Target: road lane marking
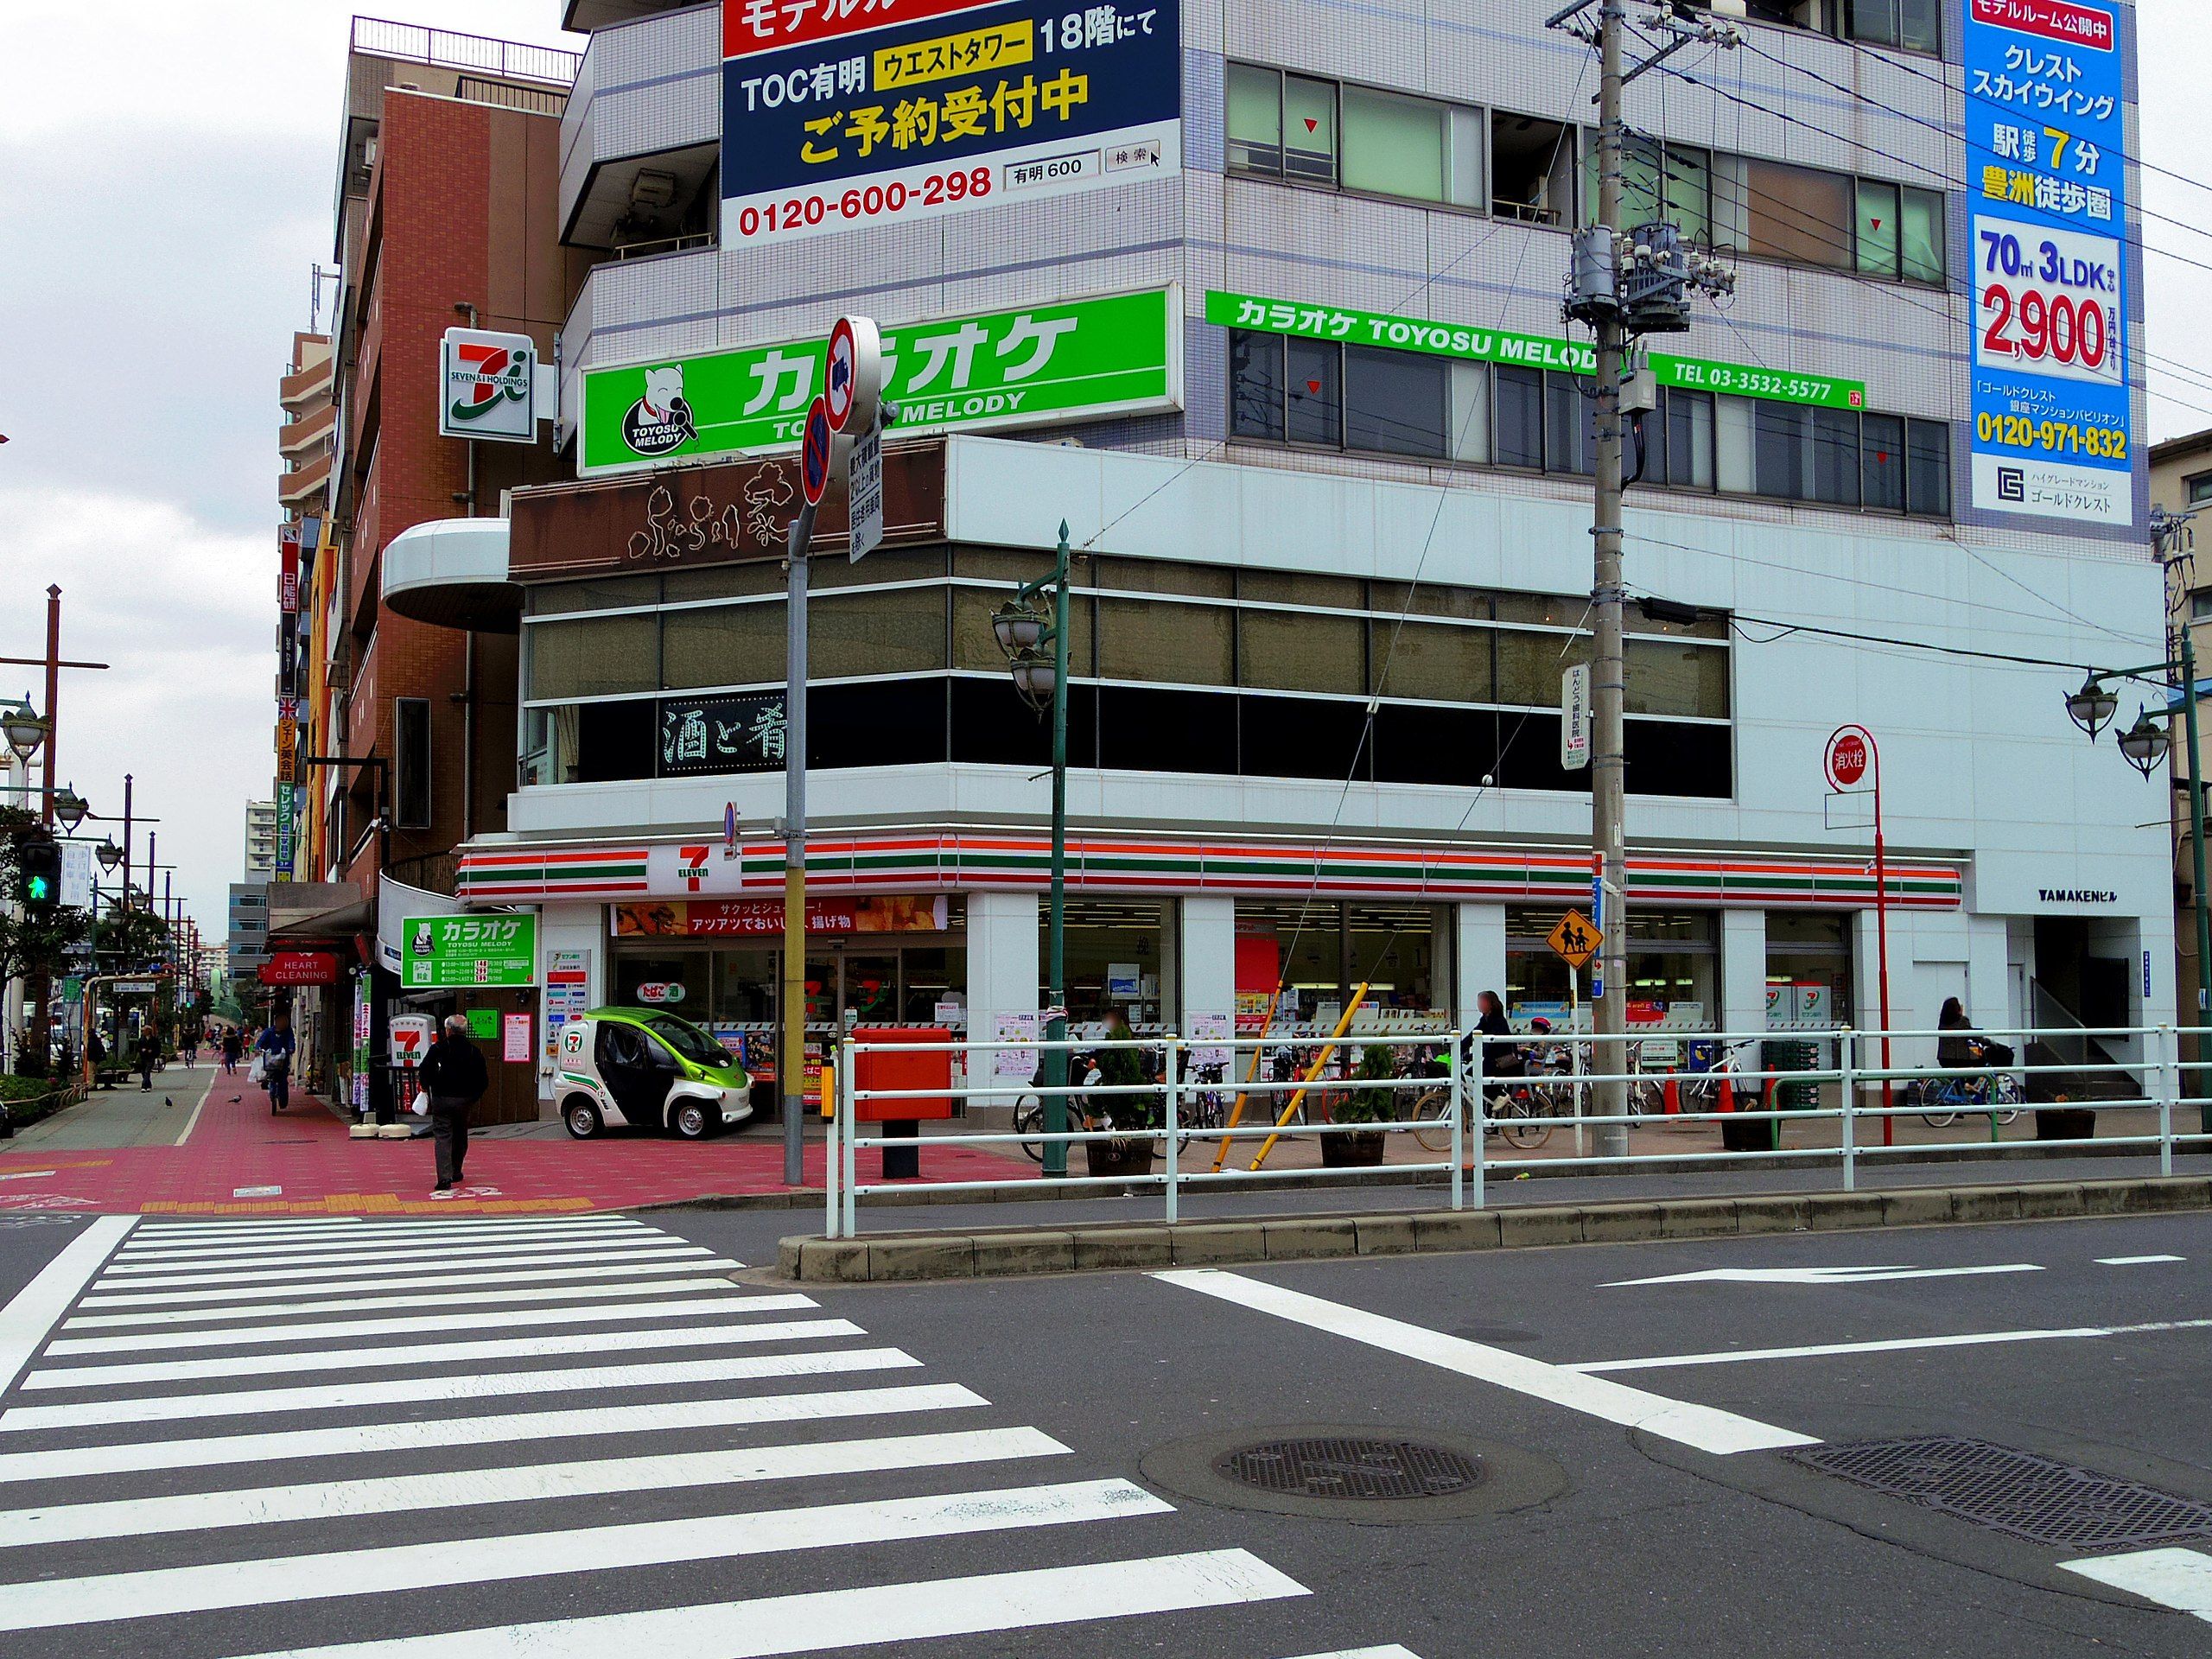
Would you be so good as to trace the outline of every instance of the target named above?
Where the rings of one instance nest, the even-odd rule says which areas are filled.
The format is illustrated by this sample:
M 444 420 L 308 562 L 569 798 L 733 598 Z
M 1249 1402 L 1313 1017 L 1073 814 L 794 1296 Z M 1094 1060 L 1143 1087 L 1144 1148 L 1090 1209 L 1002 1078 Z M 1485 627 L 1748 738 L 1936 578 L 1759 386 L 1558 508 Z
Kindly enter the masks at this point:
M 54 1169 L 41 1170 L 15 1171 L 0 1173 L 0 1179 L 8 1181 L 41 1179 L 56 1176 L 60 1173 Z
M 0 1395 L 6 1393 L 54 1326 L 132 1228 L 135 1217 L 101 1217 L 84 1226 L 0 1311 Z
M 732 1284 L 721 1287 L 693 1286 L 695 1291 L 713 1289 L 716 1294 L 662 1301 L 603 1303 L 581 1307 L 540 1308 L 239 1326 L 195 1332 L 143 1332 L 127 1335 L 61 1338 L 47 1344 L 46 1358 L 286 1344 L 337 1338 L 382 1338 L 404 1334 L 514 1329 L 734 1315 L 818 1307 L 814 1299 L 800 1294 L 760 1294 Z
M 1936 1268 L 1902 1267 L 1829 1267 L 1751 1268 L 1725 1268 L 1608 1282 L 1599 1287 L 1618 1287 L 1704 1282 L 1731 1282 L 1763 1284 L 1841 1285 L 1893 1281 L 1935 1279 L 2044 1271 L 2037 1264 L 2016 1263 Z
M 22 1389 L 45 1391 L 267 1376 L 275 1376 L 614 1352 L 647 1346 L 656 1351 L 786 1342 L 807 1342 L 866 1336 L 865 1329 L 841 1318 L 726 1323 L 646 1331 L 621 1330 L 541 1336 L 168 1360 L 80 1364 L 38 1370 L 22 1379 Z
M 541 1241 L 466 1242 L 449 1246 L 429 1244 L 364 1253 L 353 1245 L 295 1256 L 278 1255 L 226 1255 L 209 1261 L 162 1262 L 140 1266 L 111 1263 L 102 1282 L 116 1288 L 145 1288 L 167 1284 L 191 1285 L 240 1282 L 236 1274 L 265 1277 L 285 1273 L 308 1278 L 321 1272 L 356 1275 L 373 1270 L 384 1274 L 400 1274 L 450 1267 L 506 1265 L 509 1258 L 535 1256 L 541 1260 L 588 1259 L 547 1252 L 592 1250 L 600 1259 L 630 1259 L 677 1248 L 703 1254 L 704 1249 L 667 1235 L 642 1232 L 624 1236 L 568 1239 L 550 1244 Z
M 1233 1548 L 957 1578 L 893 1583 L 617 1614 L 590 1616 L 264 1653 L 246 1659 L 603 1659 L 610 1652 L 683 1653 L 691 1659 L 756 1659 L 872 1644 L 897 1643 L 1260 1602 L 1310 1594 L 1304 1586 L 1245 1550 Z M 448 1554 L 466 1560 L 469 1548 L 446 1545 Z
M 1571 1363 L 1563 1368 L 1585 1374 L 1718 1364 L 1752 1361 L 1814 1357 L 2052 1340 L 2098 1338 L 2119 1335 L 2212 1328 L 2212 1319 L 2191 1319 L 2118 1325 L 2015 1330 L 1918 1338 L 1885 1339 L 1766 1349 L 1742 1350 Z
M 487 1226 L 457 1221 L 434 1235 L 350 1234 L 334 1238 L 327 1236 L 126 1247 L 115 1259 L 117 1270 L 162 1267 L 175 1263 L 221 1264 L 231 1256 L 247 1261 L 314 1259 L 343 1260 L 363 1252 L 387 1252 L 397 1257 L 443 1249 L 448 1255 L 465 1253 L 461 1247 L 511 1243 L 541 1243 L 587 1239 L 653 1240 L 666 1243 L 689 1242 L 632 1222 L 538 1224 L 529 1227 Z
M 598 1439 L 620 1434 L 732 1427 L 976 1408 L 989 1404 L 984 1397 L 957 1384 L 915 1384 L 874 1388 L 852 1388 L 722 1399 L 482 1415 L 108 1444 L 0 1454 L 0 1483 L 80 1478 L 159 1470 L 231 1466 L 248 1463 L 569 1439 Z
M 2167 1548 L 2058 1563 L 2063 1569 L 2212 1623 L 2212 1554 L 2179 1548 Z
M 387 1310 L 576 1301 L 607 1297 L 617 1287 L 596 1283 L 575 1286 L 443 1293 L 402 1293 L 385 1295 L 197 1307 L 105 1315 L 74 1314 L 62 1323 L 61 1331 L 145 1329 L 235 1320 L 269 1319 Z M 663 1296 L 698 1296 L 710 1292 L 735 1297 L 755 1294 L 736 1283 L 699 1276 L 679 1279 L 647 1280 L 618 1287 L 625 1301 L 602 1304 L 618 1309 L 636 1306 L 634 1299 Z M 264 1326 L 251 1339 L 280 1340 L 289 1327 Z
M 466 1286 L 558 1283 L 571 1281 L 597 1281 L 680 1273 L 722 1273 L 742 1267 L 742 1262 L 719 1255 L 694 1259 L 554 1268 L 550 1272 L 536 1268 L 496 1273 L 464 1273 L 411 1280 L 409 1289 Z M 296 1292 L 326 1296 L 344 1294 L 348 1283 L 264 1283 L 244 1288 L 168 1290 L 162 1294 L 87 1294 L 79 1301 L 79 1307 L 176 1306 L 244 1301 Z M 383 1290 L 387 1284 L 368 1263 L 357 1271 L 372 1276 L 352 1281 L 353 1286 Z M 596 1255 L 585 1259 L 595 1263 L 602 1259 Z
M 602 1247 L 582 1253 L 556 1253 L 537 1255 L 524 1264 L 508 1253 L 484 1256 L 471 1253 L 418 1262 L 385 1262 L 371 1259 L 340 1265 L 313 1266 L 272 1262 L 257 1268 L 214 1272 L 197 1271 L 167 1279 L 144 1274 L 102 1276 L 101 1290 L 137 1293 L 220 1286 L 260 1285 L 264 1294 L 273 1286 L 309 1285 L 340 1280 L 381 1287 L 391 1281 L 477 1268 L 493 1268 L 525 1266 L 533 1273 L 569 1264 L 656 1265 L 710 1255 L 705 1248 L 673 1243 L 649 1247 Z
M 407 1403 L 505 1397 L 512 1395 L 583 1391 L 601 1395 L 642 1388 L 757 1378 L 819 1376 L 918 1366 L 921 1362 L 897 1349 L 884 1348 L 404 1379 L 167 1395 L 10 1408 L 0 1413 L 0 1433 L 149 1422 L 222 1415 L 253 1415 L 298 1409 L 324 1412 Z
M 1470 1341 L 1221 1269 L 1190 1269 L 1155 1272 L 1151 1277 L 1313 1328 L 1715 1454 L 1820 1444 L 1818 1439 L 1713 1408 L 1680 1402 L 1586 1376 L 1524 1355 Z
M 1098 1522 L 1173 1512 L 1171 1506 L 1126 1480 L 1102 1480 L 823 1505 L 467 1540 L 465 1548 L 444 1541 L 0 1586 L 0 1629 L 18 1630 L 405 1592 L 417 1588 L 493 1583 L 644 1566 Z
M 222 1075 L 218 1069 L 212 1073 L 207 1088 L 199 1100 L 194 1105 L 181 1132 L 172 1144 L 181 1148 L 189 1139 Z
M 1300 1656 L 1298 1659 L 1420 1659 L 1412 1651 L 1398 1643 L 1349 1649 L 1338 1649 L 1323 1653 Z
M 2124 1266 L 2182 1262 L 2186 1259 L 2177 1255 L 2160 1254 L 2129 1255 L 2095 1259 L 2099 1265 Z
M 1070 1448 L 1033 1427 L 1003 1427 L 706 1452 L 690 1452 L 217 1491 L 0 1510 L 0 1548 L 331 1519 L 353 1516 L 391 1515 L 473 1506 L 733 1485 L 907 1469 L 935 1468 L 1068 1455 Z

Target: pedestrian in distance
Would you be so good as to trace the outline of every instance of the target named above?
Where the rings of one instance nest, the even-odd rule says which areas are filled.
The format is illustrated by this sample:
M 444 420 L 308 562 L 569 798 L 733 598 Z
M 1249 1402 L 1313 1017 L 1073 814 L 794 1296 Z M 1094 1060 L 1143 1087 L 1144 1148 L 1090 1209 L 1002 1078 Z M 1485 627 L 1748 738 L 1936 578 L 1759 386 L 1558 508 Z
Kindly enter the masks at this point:
M 290 1029 L 289 1012 L 279 1008 L 257 1039 L 254 1046 L 262 1061 L 263 1073 L 262 1081 L 270 1100 L 272 1113 L 283 1111 L 289 1103 L 289 1073 L 297 1042 Z
M 235 1075 L 237 1065 L 243 1054 L 243 1040 L 237 1027 L 226 1027 L 223 1033 L 220 1045 L 223 1069 L 226 1075 Z
M 149 1028 L 142 1033 L 137 1050 L 137 1066 L 142 1080 L 142 1091 L 150 1092 L 151 1078 L 156 1065 L 158 1043 Z
M 467 1020 L 456 1014 L 445 1020 L 440 1036 L 423 1061 L 416 1073 L 417 1088 L 427 1096 L 435 1154 L 436 1185 L 429 1196 L 435 1199 L 451 1198 L 455 1186 L 462 1183 L 469 1137 L 468 1113 L 489 1086 L 485 1059 L 469 1039 Z
M 1503 1097 L 1505 1090 L 1490 1085 L 1492 1079 L 1525 1075 L 1526 1066 L 1523 1053 L 1512 1032 L 1498 992 L 1486 990 L 1478 994 L 1477 1032 L 1489 1039 L 1482 1043 L 1482 1071 L 1486 1096 L 1493 1102 Z

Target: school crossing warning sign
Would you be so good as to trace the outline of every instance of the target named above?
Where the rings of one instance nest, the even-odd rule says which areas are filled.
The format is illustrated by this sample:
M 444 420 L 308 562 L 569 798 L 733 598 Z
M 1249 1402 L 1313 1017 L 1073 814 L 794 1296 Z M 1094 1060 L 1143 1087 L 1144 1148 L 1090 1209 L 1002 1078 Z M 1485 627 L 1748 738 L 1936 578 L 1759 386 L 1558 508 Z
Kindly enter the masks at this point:
M 1548 944 L 1555 953 L 1576 969 L 1583 969 L 1596 954 L 1603 942 L 1603 934 L 1581 912 L 1570 910 L 1560 919 L 1548 937 Z

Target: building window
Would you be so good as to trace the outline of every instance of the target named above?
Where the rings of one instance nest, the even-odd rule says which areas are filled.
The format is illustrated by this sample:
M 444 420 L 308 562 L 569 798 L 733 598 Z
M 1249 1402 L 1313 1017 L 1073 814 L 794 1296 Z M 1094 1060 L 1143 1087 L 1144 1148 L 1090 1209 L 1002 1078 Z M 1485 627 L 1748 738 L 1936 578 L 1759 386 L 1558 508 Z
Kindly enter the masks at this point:
M 1574 128 L 1536 117 L 1493 111 L 1490 121 L 1491 211 L 1497 216 L 1554 226 L 1565 226 L 1574 219 Z
M 1347 448 L 1441 459 L 1451 451 L 1446 422 L 1451 367 L 1447 359 L 1411 353 L 1362 347 L 1344 349 L 1344 441 Z
M 1948 518 L 1951 512 L 1950 465 L 1950 429 L 1947 423 L 1915 419 L 1908 422 L 1907 452 L 1907 511 L 1914 515 Z
M 2190 476 L 2184 480 L 2188 501 L 2191 505 L 2212 500 L 2212 471 Z
M 431 777 L 432 753 L 430 702 L 423 698 L 397 698 L 394 702 L 393 806 L 396 828 L 426 829 L 431 826 L 432 797 Z
M 1229 66 L 1226 105 L 1229 170 L 1424 201 L 1476 207 L 1483 200 L 1480 111 L 1427 99 L 1233 63 Z
M 1790 164 L 1746 157 L 1740 162 L 1745 236 L 1742 251 L 1751 255 L 1845 270 L 1852 268 L 1853 182 L 1849 176 Z

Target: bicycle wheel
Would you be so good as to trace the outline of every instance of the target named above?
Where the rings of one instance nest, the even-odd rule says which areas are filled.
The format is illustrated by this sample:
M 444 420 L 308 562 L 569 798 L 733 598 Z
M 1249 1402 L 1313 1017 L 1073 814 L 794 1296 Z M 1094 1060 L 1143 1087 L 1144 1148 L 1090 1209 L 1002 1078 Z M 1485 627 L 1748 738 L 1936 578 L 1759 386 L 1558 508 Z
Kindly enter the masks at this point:
M 1014 1109 L 1012 1128 L 1017 1135 L 1041 1136 L 1044 1125 L 1044 1109 L 1040 1099 L 1035 1093 L 1020 1096 Z M 1040 1139 L 1025 1139 L 1020 1143 L 1022 1150 L 1033 1161 L 1040 1164 L 1044 1161 L 1045 1142 Z
M 1512 1145 L 1527 1150 L 1540 1147 L 1550 1136 L 1552 1126 L 1547 1120 L 1549 1104 L 1532 1090 L 1516 1090 L 1509 1092 L 1494 1109 L 1493 1120 L 1503 1138 Z
M 1425 1149 L 1434 1154 L 1449 1150 L 1452 1139 L 1449 1090 L 1439 1088 L 1422 1092 L 1414 1102 L 1409 1118 L 1420 1125 L 1413 1132 L 1415 1141 Z

